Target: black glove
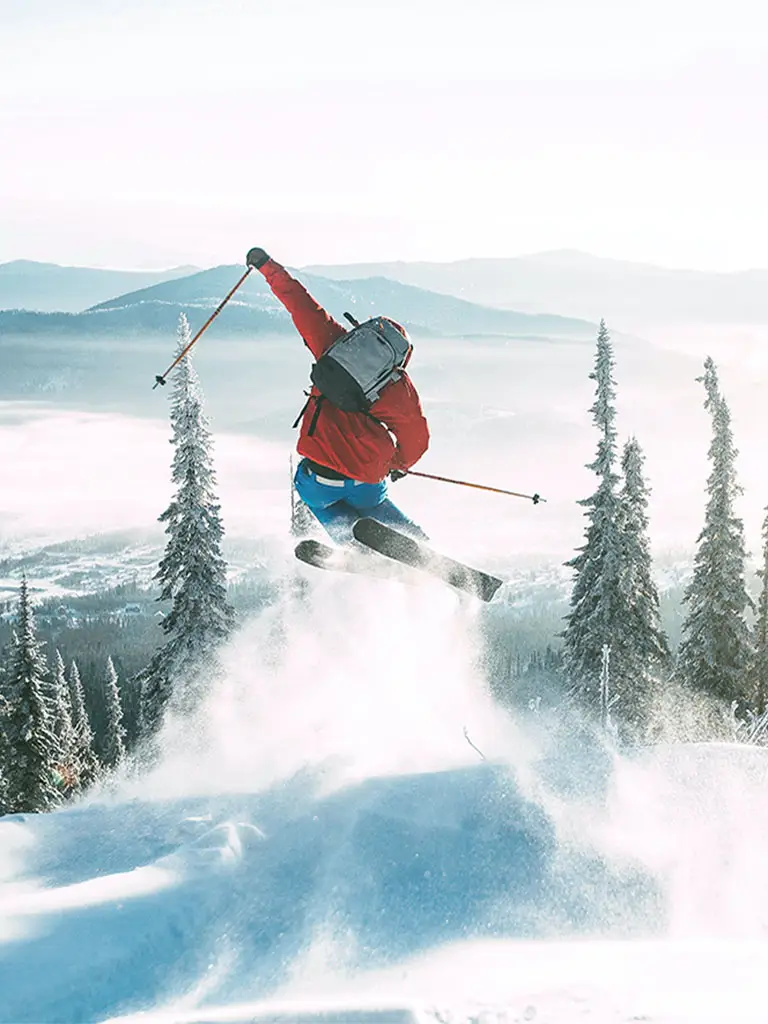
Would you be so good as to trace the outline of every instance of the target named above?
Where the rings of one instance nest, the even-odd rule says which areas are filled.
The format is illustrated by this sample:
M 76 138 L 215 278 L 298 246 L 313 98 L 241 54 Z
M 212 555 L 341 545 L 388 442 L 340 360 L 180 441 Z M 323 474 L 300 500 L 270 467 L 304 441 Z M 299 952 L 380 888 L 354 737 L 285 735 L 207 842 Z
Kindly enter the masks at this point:
M 389 474 L 390 479 L 394 482 L 399 480 L 408 475 L 407 471 L 403 471 L 395 469 L 392 469 Z
M 245 260 L 247 265 L 257 269 L 264 265 L 270 258 L 263 248 L 255 247 L 250 249 Z

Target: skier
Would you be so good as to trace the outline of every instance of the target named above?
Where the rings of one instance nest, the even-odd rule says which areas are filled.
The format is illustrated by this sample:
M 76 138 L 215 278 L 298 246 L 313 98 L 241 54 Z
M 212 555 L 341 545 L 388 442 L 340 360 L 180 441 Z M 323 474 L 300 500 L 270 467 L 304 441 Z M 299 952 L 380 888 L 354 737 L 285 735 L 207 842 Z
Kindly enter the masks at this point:
M 342 544 L 353 542 L 352 526 L 359 518 L 371 518 L 422 540 L 427 536 L 387 496 L 387 479 L 400 480 L 425 452 L 429 443 L 429 432 L 416 389 L 406 373 L 401 370 L 398 378 L 387 384 L 368 412 L 346 412 L 324 399 L 320 391 L 314 384 L 302 413 L 297 451 L 302 457 L 293 480 L 298 494 L 332 538 Z M 258 247 L 247 252 L 246 263 L 261 272 L 273 292 L 288 311 L 300 335 L 317 361 L 347 330 L 331 317 L 287 270 Z M 411 346 L 405 328 L 388 318 L 383 318 L 396 329 Z M 410 357 L 410 346 L 402 367 Z

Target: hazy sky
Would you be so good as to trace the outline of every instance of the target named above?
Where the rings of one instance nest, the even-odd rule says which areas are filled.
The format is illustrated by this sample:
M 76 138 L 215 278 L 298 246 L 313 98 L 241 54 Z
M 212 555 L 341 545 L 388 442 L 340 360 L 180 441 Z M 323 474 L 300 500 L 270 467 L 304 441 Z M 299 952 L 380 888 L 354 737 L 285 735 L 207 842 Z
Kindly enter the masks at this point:
M 144 266 L 238 262 L 252 244 L 262 244 L 286 263 L 513 255 L 550 248 L 577 247 L 602 255 L 718 270 L 768 265 L 768 7 L 758 0 L 404 0 L 0 0 L 0 261 L 23 257 L 93 265 Z

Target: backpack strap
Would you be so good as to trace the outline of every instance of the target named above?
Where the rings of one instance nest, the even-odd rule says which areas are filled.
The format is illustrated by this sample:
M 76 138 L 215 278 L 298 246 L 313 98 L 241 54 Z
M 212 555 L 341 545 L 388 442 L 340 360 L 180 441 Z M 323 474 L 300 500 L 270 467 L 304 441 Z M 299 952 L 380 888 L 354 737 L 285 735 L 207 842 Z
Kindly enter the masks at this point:
M 307 399 L 293 424 L 293 429 L 297 428 L 307 410 L 311 401 L 315 400 L 315 408 L 307 434 L 307 436 L 313 436 L 325 396 L 321 394 L 317 396 L 308 393 Z
M 315 408 L 307 434 L 310 437 L 314 435 L 315 430 L 325 396 L 321 394 L 315 398 Z
M 321 394 L 316 397 L 310 393 L 308 397 L 292 426 L 292 429 L 297 428 L 308 408 L 311 401 L 314 399 L 315 403 L 315 408 L 309 428 L 307 432 L 307 436 L 313 436 L 316 428 L 317 423 L 325 396 Z M 363 414 L 374 422 L 388 429 L 384 423 L 366 410 Z
M 301 421 L 308 407 L 311 400 L 312 400 L 312 396 L 310 392 L 304 392 L 308 397 L 292 426 L 292 429 L 296 429 Z
M 371 413 L 369 411 L 365 411 L 363 414 L 368 418 L 381 426 L 383 426 L 387 429 L 385 424 Z

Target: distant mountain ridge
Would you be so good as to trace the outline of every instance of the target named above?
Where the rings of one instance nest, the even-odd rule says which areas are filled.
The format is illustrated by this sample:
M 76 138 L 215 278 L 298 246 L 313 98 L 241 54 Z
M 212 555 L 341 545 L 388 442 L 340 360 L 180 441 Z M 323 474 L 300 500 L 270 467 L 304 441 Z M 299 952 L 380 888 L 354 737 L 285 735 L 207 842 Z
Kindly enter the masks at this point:
M 768 323 L 768 269 L 726 273 L 671 269 L 647 264 L 607 259 L 574 250 L 559 250 L 511 258 L 478 258 L 447 262 L 390 262 L 336 265 L 309 265 L 304 271 L 336 279 L 380 276 L 478 303 L 532 313 L 554 310 L 563 315 L 597 321 L 602 317 L 619 329 L 634 329 L 652 323 Z
M 451 336 L 473 335 L 595 337 L 596 324 L 554 315 L 529 314 L 483 306 L 380 277 L 361 280 L 336 281 L 297 271 L 316 299 L 340 321 L 346 309 L 361 319 L 384 312 L 423 334 Z M 180 311 L 187 313 L 194 327 L 201 322 L 203 312 L 214 309 L 241 275 L 243 266 L 225 265 L 158 283 L 98 303 L 81 313 L 0 312 L 0 330 L 14 334 L 54 334 L 114 335 L 127 332 L 174 331 Z M 230 302 L 218 326 L 223 334 L 292 331 L 290 319 L 259 273 L 251 275 Z
M 768 324 L 768 269 L 725 273 L 672 269 L 641 263 L 604 258 L 566 249 L 509 258 L 474 258 L 448 262 L 386 262 L 305 266 L 299 273 L 332 302 L 345 293 L 367 305 L 366 295 L 402 304 L 401 312 L 423 322 L 429 305 L 433 316 L 440 312 L 438 330 L 445 330 L 443 317 L 450 321 L 451 333 L 463 333 L 450 318 L 484 324 L 482 330 L 509 330 L 511 321 L 477 314 L 477 307 L 551 318 L 557 312 L 561 329 L 563 319 L 595 322 L 604 317 L 615 330 L 641 331 L 643 325 L 679 323 Z M 145 303 L 208 305 L 220 301 L 243 268 L 239 266 L 221 266 L 203 270 L 189 266 L 157 271 L 97 269 L 18 260 L 0 265 L 0 310 L 73 314 L 94 310 L 98 312 Z M 258 275 L 252 275 L 235 303 L 270 314 L 264 324 L 272 323 L 277 306 Z M 164 317 L 146 310 L 125 314 L 126 327 L 153 329 Z M 443 305 L 437 300 L 448 297 L 476 306 L 472 317 L 468 308 Z M 415 293 L 396 292 L 395 285 L 409 286 L 432 296 L 417 303 Z M 35 330 L 29 317 L 15 318 L 14 329 Z M 103 327 L 93 322 L 81 324 L 86 333 L 99 333 Z M 542 322 L 529 321 L 534 333 L 540 333 Z M 78 324 L 66 323 L 61 329 L 75 329 Z M 521 319 L 513 330 L 525 329 Z M 332 291 L 332 282 L 342 290 Z
M 43 312 L 79 312 L 116 294 L 185 276 L 195 268 L 184 266 L 161 270 L 118 270 L 69 266 L 25 260 L 16 260 L 0 264 L 0 310 L 23 310 Z

